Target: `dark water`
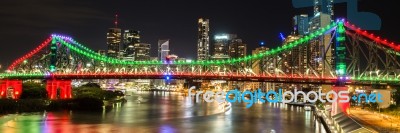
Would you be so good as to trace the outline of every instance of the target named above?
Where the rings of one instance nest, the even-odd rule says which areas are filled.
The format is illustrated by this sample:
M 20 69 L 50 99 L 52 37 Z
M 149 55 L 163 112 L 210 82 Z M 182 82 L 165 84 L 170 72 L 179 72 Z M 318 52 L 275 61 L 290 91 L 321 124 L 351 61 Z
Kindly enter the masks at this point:
M 248 133 L 269 133 L 272 129 L 279 133 L 283 132 L 292 133 L 303 133 L 314 132 L 314 125 L 312 112 L 308 111 L 304 111 L 302 107 L 294 107 L 281 104 L 273 104 L 269 103 L 259 104 L 255 104 L 250 108 L 246 108 L 244 103 L 237 103 L 233 104 L 231 110 L 225 110 L 219 103 L 195 103 L 181 94 L 177 93 L 161 92 L 140 92 L 128 97 L 128 103 L 115 105 L 114 109 L 109 112 L 53 112 L 17 115 L 8 115 L 0 118 L 0 133 L 48 132 L 65 133 L 78 133 L 82 132 L 86 133 L 93 132 L 107 133 L 114 132 L 145 133 L 150 133 L 154 132 L 167 133 L 175 132 L 190 133 L 194 132 L 203 133 L 241 132 Z M 139 96 L 143 98 L 141 103 L 136 102 Z

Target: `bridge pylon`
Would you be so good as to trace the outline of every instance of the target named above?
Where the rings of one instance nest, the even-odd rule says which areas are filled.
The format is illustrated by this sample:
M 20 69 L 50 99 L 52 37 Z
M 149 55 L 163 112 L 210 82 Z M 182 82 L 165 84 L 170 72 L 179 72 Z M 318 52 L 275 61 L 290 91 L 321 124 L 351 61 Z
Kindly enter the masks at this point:
M 336 83 L 333 87 L 332 85 L 332 90 L 338 94 L 343 91 L 348 91 L 348 87 L 344 85 L 348 79 L 349 79 L 346 70 L 346 52 L 345 39 L 346 41 L 345 34 L 346 30 L 344 24 L 344 20 L 340 20 L 336 23 L 338 23 L 336 30 L 336 34 L 335 57 L 335 63 L 337 79 Z M 338 114 L 342 112 L 346 114 L 348 114 L 349 106 L 350 108 L 350 103 L 348 102 L 339 102 L 339 101 L 344 99 L 337 98 L 337 100 L 336 101 L 332 103 L 332 113 L 331 111 L 332 116 Z M 347 95 L 348 97 L 348 92 Z
M 5 80 L 0 80 L 0 98 L 6 98 L 15 99 L 19 99 L 22 93 L 22 80 L 11 79 L 7 79 Z
M 49 98 L 52 99 L 68 99 L 72 98 L 72 93 L 71 80 L 66 80 L 52 79 L 48 79 L 47 81 L 46 88 L 48 95 Z

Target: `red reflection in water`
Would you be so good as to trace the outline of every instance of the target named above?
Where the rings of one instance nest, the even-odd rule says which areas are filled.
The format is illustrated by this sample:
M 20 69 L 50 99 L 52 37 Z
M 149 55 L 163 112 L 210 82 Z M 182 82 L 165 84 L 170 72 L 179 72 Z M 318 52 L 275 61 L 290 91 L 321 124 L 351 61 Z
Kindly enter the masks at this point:
M 43 124 L 42 132 L 51 132 L 64 133 L 77 132 L 75 131 L 79 132 L 79 128 L 78 130 L 74 129 L 71 128 L 71 123 L 70 114 L 67 112 L 63 112 L 57 113 L 49 112 L 45 114 L 45 116 Z

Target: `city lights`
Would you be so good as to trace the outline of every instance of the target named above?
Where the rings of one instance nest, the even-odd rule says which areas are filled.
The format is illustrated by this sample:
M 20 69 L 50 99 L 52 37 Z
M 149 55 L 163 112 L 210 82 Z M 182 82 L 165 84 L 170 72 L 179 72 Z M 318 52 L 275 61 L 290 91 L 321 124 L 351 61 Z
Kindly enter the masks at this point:
M 360 12 L 357 5 L 372 5 L 365 1 L 345 1 L 323 0 L 305 1 L 293 0 L 290 8 L 267 2 L 214 2 L 200 1 L 194 4 L 184 4 L 177 2 L 154 2 L 128 1 L 98 2 L 90 6 L 79 1 L 69 1 L 69 4 L 62 3 L 30 2 L 2 2 L 0 12 L 4 17 L 3 39 L 4 45 L 0 65 L 0 120 L 4 123 L 0 132 L 96 132 L 117 129 L 117 132 L 264 132 L 272 133 L 279 132 L 391 132 L 400 131 L 399 119 L 400 87 L 400 44 L 390 40 L 394 35 L 381 32 L 373 33 L 369 31 L 374 24 L 381 26 L 378 13 Z M 292 7 L 308 9 L 312 5 L 312 12 L 294 13 L 285 14 L 282 10 L 292 12 Z M 395 27 L 383 20 L 386 30 L 395 33 Z M 333 7 L 338 3 L 345 3 L 347 8 Z M 43 37 L 49 31 L 60 32 Z M 342 13 L 347 13 L 348 18 L 335 18 L 339 16 L 347 16 Z M 39 40 L 43 36 L 37 46 L 31 43 Z M 383 2 L 374 2 L 377 6 Z M 14 55 L 22 52 L 27 52 L 20 55 Z M 354 22 L 357 26 L 346 20 Z
M 122 60 L 102 55 L 99 54 L 79 43 L 70 37 L 53 34 L 40 45 L 32 51 L 13 62 L 11 66 L 10 64 L 9 70 L 11 70 L 16 66 L 22 63 L 29 61 L 30 56 L 31 57 L 42 49 L 50 44 L 55 44 L 58 42 L 62 45 L 66 46 L 71 50 L 83 55 L 89 58 L 113 64 L 132 65 L 161 65 L 166 64 L 189 65 L 210 65 L 215 64 L 219 65 L 226 64 L 237 63 L 270 56 L 274 56 L 281 53 L 292 49 L 316 37 L 321 35 L 326 32 L 331 30 L 333 28 L 337 27 L 337 34 L 341 35 L 345 33 L 345 26 L 351 28 L 349 29 L 354 29 L 355 26 L 350 26 L 349 22 L 338 21 L 338 23 L 333 23 L 323 28 L 287 44 L 261 53 L 250 56 L 247 56 L 243 58 L 234 58 L 223 60 L 219 60 L 197 61 L 193 60 L 164 62 L 162 61 L 132 61 Z M 361 77 L 359 78 L 352 78 L 351 81 L 365 81 L 369 80 L 374 81 L 392 81 L 394 82 L 399 80 L 398 78 L 374 77 L 375 78 L 367 77 Z M 26 78 L 29 77 L 40 77 L 45 75 L 41 73 L 35 73 L 31 74 L 29 73 L 27 74 L 1 74 L 1 77 L 5 78 L 8 77 L 16 77 L 21 76 Z M 337 74 L 342 76 L 345 72 L 346 64 L 340 65 L 340 62 L 337 62 Z M 343 42 L 345 38 L 342 36 L 337 36 L 337 43 Z M 50 66 L 50 70 L 54 72 L 56 70 L 55 66 Z M 336 48 L 336 52 L 340 52 L 341 47 Z M 379 39 L 384 42 L 388 42 L 387 40 Z M 86 66 L 90 67 L 92 64 L 87 64 Z M 53 45 L 52 50 L 56 50 L 54 46 Z M 395 49 L 397 46 L 391 47 Z

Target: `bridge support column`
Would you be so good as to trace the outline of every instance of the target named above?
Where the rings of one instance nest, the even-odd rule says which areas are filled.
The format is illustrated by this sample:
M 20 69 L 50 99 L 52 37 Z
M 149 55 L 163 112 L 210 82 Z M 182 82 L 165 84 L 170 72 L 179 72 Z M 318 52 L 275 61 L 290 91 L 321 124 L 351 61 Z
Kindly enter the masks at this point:
M 331 116 L 333 116 L 342 112 L 346 114 L 349 114 L 350 102 L 340 102 L 340 100 L 346 100 L 345 98 L 341 98 L 338 96 L 336 101 L 332 103 L 332 109 Z M 339 94 L 340 91 L 344 91 L 348 92 L 348 88 L 347 86 L 341 87 L 343 86 L 333 86 L 332 89 L 337 94 Z M 350 101 L 351 97 L 347 94 L 349 93 L 345 94 L 341 94 L 341 96 L 345 96 L 349 98 Z
M 47 80 L 46 91 L 47 89 L 48 97 L 51 99 L 68 99 L 72 98 L 72 93 L 71 80 L 67 80 L 49 79 L 51 80 Z
M 6 79 L 8 80 L 0 80 L 0 98 L 6 98 L 19 99 L 21 95 L 22 91 L 22 80 L 10 80 Z
M 6 93 L 6 85 L 4 80 L 0 80 L 0 99 L 4 98 Z
M 345 84 L 347 79 L 348 79 L 347 70 L 346 57 L 346 47 L 345 43 L 346 39 L 346 30 L 344 26 L 344 20 L 341 20 L 337 22 L 336 34 L 335 38 L 336 42 L 335 49 L 335 66 L 336 70 L 335 72 L 337 76 L 337 80 L 335 86 L 332 87 L 332 91 L 336 92 L 337 100 L 332 103 L 332 109 L 331 114 L 332 116 L 338 114 L 342 112 L 346 114 L 348 114 L 349 106 L 350 108 L 350 103 L 348 102 L 340 102 L 340 100 L 348 100 L 346 99 L 342 99 L 338 97 L 340 91 L 346 91 L 347 93 L 346 98 L 350 98 L 348 94 L 348 88 Z M 341 94 L 342 97 L 345 94 Z

